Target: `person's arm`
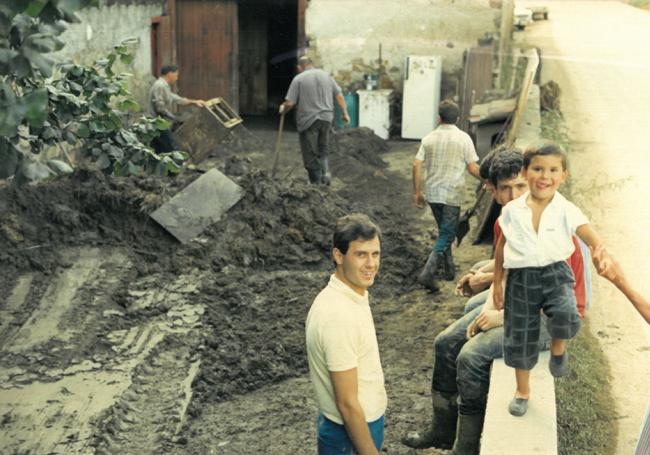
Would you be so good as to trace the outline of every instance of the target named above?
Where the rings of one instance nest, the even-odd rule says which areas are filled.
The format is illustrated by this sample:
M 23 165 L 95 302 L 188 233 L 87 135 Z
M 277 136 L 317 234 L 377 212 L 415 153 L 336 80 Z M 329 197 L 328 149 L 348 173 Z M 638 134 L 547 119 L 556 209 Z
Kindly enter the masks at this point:
M 336 405 L 343 419 L 346 430 L 357 452 L 361 455 L 379 455 L 375 446 L 366 421 L 364 412 L 358 399 L 358 388 L 357 367 L 349 370 L 334 372 L 330 371 L 330 376 L 333 386 Z
M 632 304 L 642 317 L 650 324 L 650 301 L 642 296 L 638 291 L 632 287 L 624 273 L 622 268 L 616 259 L 607 254 L 607 259 L 611 262 L 611 266 L 602 273 L 599 274 L 607 279 L 619 289 Z M 590 248 L 594 264 L 600 263 L 603 259 L 603 256 L 607 251 L 601 246 L 596 248 Z M 596 266 L 597 270 L 600 267 Z
M 455 289 L 455 294 L 459 296 L 470 297 L 488 288 L 492 283 L 494 279 L 494 260 L 492 260 L 477 270 L 476 271 L 472 271 L 463 276 L 458 282 Z
M 416 207 L 420 208 L 424 208 L 424 195 L 421 188 L 422 182 L 422 163 L 424 162 L 416 158 L 413 163 L 413 167 L 412 172 L 413 181 L 414 199 Z
M 592 261 L 599 275 L 604 276 L 607 274 L 612 266 L 612 260 L 609 254 L 606 250 L 599 236 L 589 223 L 578 226 L 576 230 L 576 235 L 593 250 L 599 250 L 599 260 L 597 261 L 592 256 Z
M 498 238 L 495 250 L 494 280 L 493 285 L 493 294 L 494 308 L 498 310 L 503 309 L 504 300 L 503 285 L 504 273 L 505 273 L 503 265 L 504 261 L 504 248 L 506 240 L 505 235 L 502 235 Z
M 346 125 L 350 123 L 350 118 L 348 112 L 346 103 L 344 98 L 342 94 L 338 93 L 335 95 L 335 99 L 341 110 L 342 114 L 342 119 Z
M 182 101 L 178 104 L 185 105 L 194 105 L 200 107 L 205 107 L 207 103 L 203 100 L 194 99 L 182 98 Z
M 290 111 L 295 105 L 295 103 L 290 100 L 286 99 L 285 100 L 279 107 L 278 113 L 280 114 L 284 114 Z
M 176 104 L 185 106 L 186 105 L 195 105 L 201 107 L 205 106 L 206 102 L 203 100 L 198 100 L 186 98 L 181 96 L 174 92 L 170 90 L 171 100 Z
M 480 168 L 477 162 L 471 162 L 467 164 L 466 168 L 468 173 L 474 177 L 479 180 L 481 180 L 480 173 Z
M 479 314 L 468 327 L 466 335 L 468 339 L 472 337 L 481 331 L 487 331 L 493 328 L 503 326 L 504 322 L 504 313 L 503 309 L 499 310 L 495 309 L 493 295 L 494 288 L 491 286 L 488 292 L 488 295 L 485 303 Z

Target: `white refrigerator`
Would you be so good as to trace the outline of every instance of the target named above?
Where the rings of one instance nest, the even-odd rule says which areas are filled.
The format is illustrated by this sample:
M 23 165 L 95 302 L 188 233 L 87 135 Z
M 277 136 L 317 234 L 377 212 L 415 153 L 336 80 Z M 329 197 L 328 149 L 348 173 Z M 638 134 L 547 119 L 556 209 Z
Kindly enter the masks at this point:
M 437 126 L 438 118 L 438 105 L 440 101 L 440 93 L 442 60 L 441 56 L 408 56 L 405 65 L 405 73 L 403 93 L 402 124 L 401 134 L 404 139 L 421 139 Z

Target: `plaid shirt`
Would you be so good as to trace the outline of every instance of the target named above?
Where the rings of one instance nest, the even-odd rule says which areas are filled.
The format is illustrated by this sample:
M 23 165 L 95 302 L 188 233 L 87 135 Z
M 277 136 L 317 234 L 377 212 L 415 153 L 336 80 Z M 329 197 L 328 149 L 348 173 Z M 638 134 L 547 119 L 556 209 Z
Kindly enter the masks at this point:
M 453 206 L 460 206 L 463 198 L 464 174 L 468 164 L 479 160 L 470 136 L 453 125 L 449 124 L 442 124 L 422 139 L 416 159 L 423 162 L 425 184 L 424 189 L 425 200 L 430 203 L 440 203 Z

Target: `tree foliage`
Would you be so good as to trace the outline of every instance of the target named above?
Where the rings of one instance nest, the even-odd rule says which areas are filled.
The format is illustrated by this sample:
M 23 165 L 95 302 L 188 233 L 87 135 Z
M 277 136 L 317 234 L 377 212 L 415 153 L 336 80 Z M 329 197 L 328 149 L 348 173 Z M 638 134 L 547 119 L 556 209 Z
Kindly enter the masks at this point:
M 128 74 L 115 74 L 114 65 L 118 62 L 129 65 L 133 57 L 130 51 L 131 42 L 126 41 L 115 47 L 106 57 L 88 66 L 70 63 L 61 65 L 55 69 L 53 60 L 46 55 L 61 49 L 64 43 L 58 37 L 65 29 L 66 23 L 79 22 L 72 11 L 85 6 L 91 6 L 96 0 L 3 0 L 0 4 L 0 179 L 21 171 L 20 162 L 30 153 L 39 153 L 45 148 L 66 142 L 80 145 L 83 152 L 94 160 L 99 169 L 119 175 L 150 173 L 162 174 L 178 172 L 188 156 L 180 151 L 158 156 L 148 145 L 161 131 L 170 127 L 169 122 L 159 118 L 154 119 L 143 116 L 133 122 L 140 108 L 127 87 Z

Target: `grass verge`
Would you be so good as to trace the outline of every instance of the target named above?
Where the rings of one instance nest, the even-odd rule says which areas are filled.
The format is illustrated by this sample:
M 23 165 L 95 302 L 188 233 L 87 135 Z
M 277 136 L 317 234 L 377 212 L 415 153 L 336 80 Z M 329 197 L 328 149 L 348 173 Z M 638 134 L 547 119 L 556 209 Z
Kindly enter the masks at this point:
M 559 455 L 612 455 L 615 449 L 617 432 L 617 427 L 614 423 L 617 416 L 611 405 L 613 399 L 611 394 L 609 366 L 597 338 L 591 334 L 587 320 L 578 335 L 569 345 L 571 372 L 569 376 L 555 381 L 556 400 L 558 423 L 558 439 Z M 562 115 L 556 111 L 544 111 L 542 115 L 542 135 L 545 139 L 555 142 L 565 150 L 570 157 L 572 146 Z M 560 191 L 573 201 L 582 190 L 573 186 L 571 176 Z
M 629 4 L 636 7 L 647 10 L 650 10 L 650 0 L 629 0 Z
M 571 372 L 567 377 L 555 381 L 556 400 L 558 423 L 558 437 L 559 455 L 582 455 L 586 454 L 609 455 L 614 453 L 617 433 L 615 422 L 616 415 L 611 405 L 613 399 L 611 395 L 609 366 L 599 345 L 598 339 L 591 334 L 587 321 L 578 335 L 569 345 Z

